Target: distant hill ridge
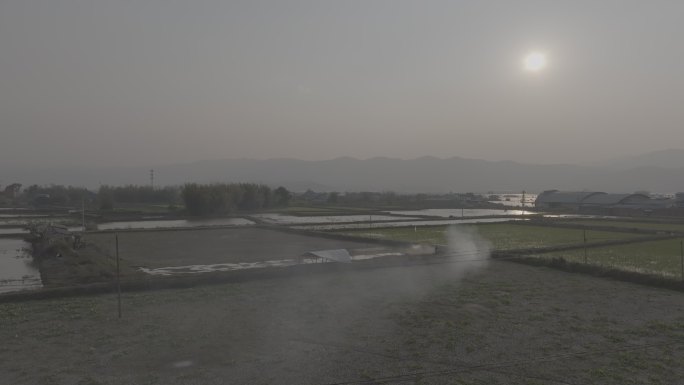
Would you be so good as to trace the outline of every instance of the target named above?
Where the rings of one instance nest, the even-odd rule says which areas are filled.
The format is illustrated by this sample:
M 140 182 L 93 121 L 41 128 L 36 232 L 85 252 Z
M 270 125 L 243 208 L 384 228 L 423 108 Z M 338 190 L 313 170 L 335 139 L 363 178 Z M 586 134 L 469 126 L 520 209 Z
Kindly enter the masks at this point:
M 668 149 L 636 155 L 611 159 L 606 161 L 598 162 L 591 165 L 602 167 L 607 167 L 623 169 L 642 167 L 676 168 L 680 168 L 684 167 L 684 149 Z
M 526 164 L 510 161 L 492 161 L 454 157 L 446 159 L 427 156 L 408 160 L 380 157 L 362 160 L 346 157 L 320 161 L 308 161 L 284 158 L 263 160 L 245 159 L 208 160 L 155 167 L 155 180 L 158 185 L 179 184 L 190 182 L 255 182 L 286 186 L 293 191 L 303 191 L 310 188 L 316 191 L 360 191 L 431 192 L 441 193 L 450 192 L 523 191 L 538 192 L 549 189 L 574 190 L 596 190 L 610 192 L 632 192 L 636 191 L 669 192 L 684 191 L 684 162 L 682 167 L 653 166 L 648 162 L 638 163 L 638 157 L 633 158 L 633 167 L 564 165 L 560 164 L 550 165 Z M 38 168 L 4 168 L 0 167 L 0 180 L 3 185 L 15 182 L 26 184 L 72 184 L 95 188 L 101 184 L 148 184 L 149 167 L 60 169 Z M 684 150 L 668 150 L 665 158 L 675 159 L 678 154 L 684 155 Z M 658 154 L 651 156 L 644 154 L 641 159 L 646 160 L 660 158 Z M 671 165 L 677 165 L 672 159 Z

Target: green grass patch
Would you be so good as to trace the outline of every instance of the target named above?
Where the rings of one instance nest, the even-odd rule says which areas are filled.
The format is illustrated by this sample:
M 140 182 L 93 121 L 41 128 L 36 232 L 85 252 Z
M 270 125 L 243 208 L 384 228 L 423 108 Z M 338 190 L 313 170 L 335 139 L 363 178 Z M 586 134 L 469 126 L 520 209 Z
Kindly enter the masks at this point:
M 467 225 L 467 227 L 476 228 L 479 234 L 491 242 L 495 250 L 508 250 L 579 244 L 583 243 L 584 230 L 580 229 L 521 225 L 513 223 L 487 223 L 489 224 Z M 369 238 L 394 240 L 419 243 L 442 244 L 447 244 L 447 226 L 425 226 L 417 227 L 363 229 L 339 231 L 339 234 Z M 615 232 L 586 230 L 587 243 L 592 243 L 633 238 L 634 234 Z
M 592 226 L 612 227 L 634 229 L 657 230 L 681 232 L 684 232 L 684 224 L 674 223 L 660 223 L 645 221 L 641 222 L 635 221 L 625 221 L 603 220 L 572 220 L 570 221 L 563 221 L 558 223 Z
M 77 250 L 73 249 L 71 243 L 63 240 L 55 240 L 50 243 L 39 243 L 35 245 L 33 254 L 40 271 L 43 285 L 47 287 L 54 287 L 101 282 L 113 282 L 116 271 L 116 263 L 113 256 L 95 245 L 89 244 Z M 127 261 L 121 260 L 120 265 L 120 273 L 123 278 L 134 278 L 143 277 L 142 273 L 130 267 Z
M 587 249 L 587 263 L 624 270 L 680 278 L 681 274 L 680 243 L 679 239 L 662 240 Z M 568 261 L 577 262 L 584 262 L 584 249 L 579 249 L 541 254 L 535 256 L 543 258 L 562 258 Z

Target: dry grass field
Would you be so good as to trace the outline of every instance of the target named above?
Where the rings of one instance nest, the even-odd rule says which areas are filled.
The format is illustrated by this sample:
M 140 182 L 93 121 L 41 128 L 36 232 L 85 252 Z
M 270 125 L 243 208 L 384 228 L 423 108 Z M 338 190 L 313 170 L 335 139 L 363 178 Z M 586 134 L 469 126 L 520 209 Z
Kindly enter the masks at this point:
M 684 376 L 684 293 L 501 261 L 475 266 L 466 263 L 390 268 L 320 274 L 182 289 L 123 294 L 123 319 L 116 319 L 116 297 L 106 295 L 0 304 L 0 379 L 7 384 L 390 384 L 677 384 Z

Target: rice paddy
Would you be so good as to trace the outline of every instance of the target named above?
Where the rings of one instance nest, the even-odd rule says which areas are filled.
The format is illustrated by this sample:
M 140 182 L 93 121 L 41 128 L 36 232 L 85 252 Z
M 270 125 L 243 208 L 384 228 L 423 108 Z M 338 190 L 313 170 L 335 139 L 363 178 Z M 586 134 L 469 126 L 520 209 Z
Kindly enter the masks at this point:
M 681 239 L 670 239 L 604 247 L 590 248 L 586 250 L 586 263 L 625 270 L 676 278 L 682 278 Z M 585 259 L 585 253 L 583 249 L 577 249 L 534 255 L 541 258 L 562 258 L 569 261 L 583 263 Z
M 479 234 L 490 242 L 495 250 L 527 249 L 554 246 L 563 246 L 583 243 L 585 234 L 588 245 L 600 242 L 635 238 L 635 234 L 616 232 L 537 226 L 523 225 L 512 223 L 487 223 L 489 224 L 468 225 L 469 228 L 475 228 Z M 439 244 L 447 244 L 447 226 L 424 227 L 383 228 L 356 230 L 349 230 L 337 232 L 339 234 L 370 238 L 422 243 Z

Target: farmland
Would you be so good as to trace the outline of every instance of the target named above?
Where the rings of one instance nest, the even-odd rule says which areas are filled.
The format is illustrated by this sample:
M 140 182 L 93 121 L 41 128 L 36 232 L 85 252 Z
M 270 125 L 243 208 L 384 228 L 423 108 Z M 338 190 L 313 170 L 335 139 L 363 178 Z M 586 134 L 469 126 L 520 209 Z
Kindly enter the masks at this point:
M 679 243 L 678 239 L 642 240 L 655 235 L 626 231 L 552 226 L 556 223 L 578 224 L 571 221 L 552 221 L 549 226 L 511 222 L 464 225 L 336 230 L 325 234 L 259 226 L 229 226 L 220 228 L 120 230 L 118 236 L 124 276 L 129 280 L 158 283 L 145 274 L 178 274 L 189 282 L 183 290 L 172 286 L 137 286 L 169 289 L 123 293 L 123 319 L 117 319 L 116 298 L 110 294 L 0 304 L 0 336 L 6 343 L 0 349 L 0 376 L 14 384 L 115 384 L 334 383 L 501 384 L 594 383 L 609 384 L 674 383 L 684 375 L 680 363 L 684 358 L 684 298 L 682 293 L 499 260 L 419 257 L 398 259 L 392 264 L 344 265 L 355 269 L 337 269 L 333 264 L 300 266 L 256 279 L 215 270 L 215 274 L 184 276 L 206 266 L 255 264 L 264 267 L 275 260 L 295 258 L 309 251 L 327 249 L 373 250 L 396 247 L 373 242 L 378 239 L 416 243 L 455 244 L 450 228 L 468 229 L 463 234 L 477 234 L 489 242 L 494 250 L 513 251 L 538 261 L 559 259 L 582 263 L 586 235 L 588 263 L 677 279 Z M 95 273 L 111 281 L 114 232 L 93 232 L 85 234 L 86 247 L 61 256 L 83 271 L 101 266 L 107 274 Z M 574 246 L 580 249 L 540 253 L 542 249 Z M 605 246 L 605 242 L 635 241 L 639 243 Z M 37 359 L 47 370 L 32 370 Z M 53 288 L 60 280 L 48 282 Z
M 672 384 L 684 377 L 684 298 L 682 293 L 501 261 L 465 271 L 462 265 L 439 265 L 343 272 L 181 289 L 123 294 L 123 319 L 116 318 L 116 297 L 109 295 L 0 304 L 0 377 L 11 384 L 239 384 L 368 383 L 377 379 L 376 383 L 465 384 L 591 384 Z
M 467 227 L 476 229 L 481 236 L 490 241 L 494 249 L 499 250 L 524 249 L 542 247 L 568 245 L 582 243 L 585 232 L 581 229 L 575 229 L 522 225 L 511 223 L 492 223 L 490 224 L 481 224 Z M 429 227 L 379 228 L 369 230 L 349 230 L 337 232 L 340 234 L 379 239 L 397 240 L 420 243 L 447 244 L 447 226 Z M 586 230 L 587 243 L 626 239 L 636 236 L 634 234 L 615 232 Z
M 606 267 L 619 268 L 625 270 L 676 278 L 681 278 L 681 252 L 679 239 L 668 239 L 662 240 L 604 247 L 591 248 L 587 250 L 587 263 Z M 562 258 L 569 261 L 583 263 L 585 256 L 583 249 L 576 249 L 535 255 L 541 258 Z
M 329 239 L 264 229 L 248 228 L 227 228 L 221 229 L 154 231 L 133 231 L 119 234 L 120 257 L 132 265 L 154 267 L 179 266 L 185 265 L 248 262 L 295 258 L 309 251 L 325 249 L 348 248 L 361 248 L 376 247 L 376 244 Z M 110 233 L 88 234 L 86 241 L 94 244 L 113 255 L 115 247 L 114 234 Z
M 632 221 L 610 220 L 568 220 L 561 223 L 572 224 L 576 224 L 586 226 L 592 226 L 613 227 L 631 229 L 658 230 L 663 231 L 684 232 L 684 224 L 678 223 L 667 223 L 647 221 Z
M 579 228 L 551 227 L 522 225 L 514 223 L 475 224 L 466 228 L 477 229 L 477 233 L 490 242 L 493 249 L 498 251 L 525 250 L 526 255 L 547 260 L 562 260 L 581 264 L 585 263 L 584 235 L 586 234 L 586 263 L 593 266 L 632 272 L 679 280 L 682 276 L 680 241 L 676 238 L 651 240 L 643 235 L 626 232 L 616 232 Z M 429 243 L 444 244 L 448 242 L 448 227 L 443 226 L 416 228 L 387 228 L 368 230 L 350 230 L 339 233 L 369 238 L 398 240 Z M 646 222 L 622 222 L 630 224 L 631 228 L 641 228 L 649 230 L 669 225 Z M 545 252 L 537 252 L 533 250 L 558 246 L 575 247 L 569 250 Z M 587 224 L 583 221 L 569 221 L 560 223 Z M 611 221 L 596 221 L 596 225 L 614 223 Z M 618 242 L 607 247 L 600 244 L 612 241 Z M 624 244 L 618 244 L 622 241 L 631 242 Z

